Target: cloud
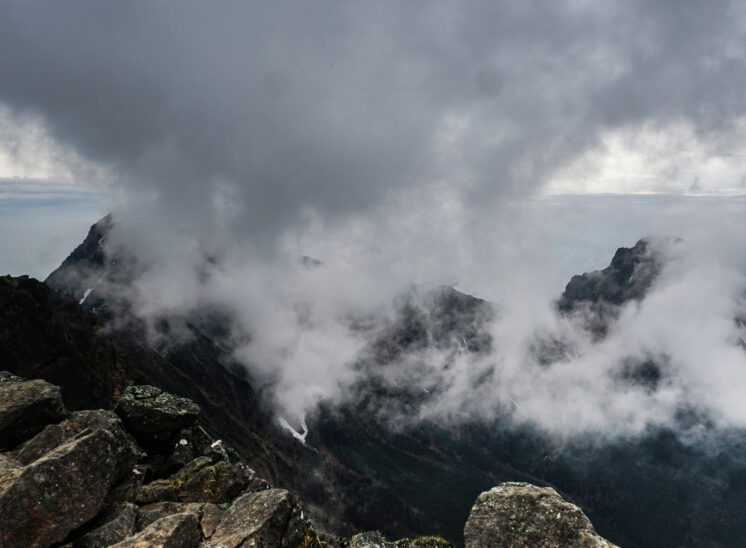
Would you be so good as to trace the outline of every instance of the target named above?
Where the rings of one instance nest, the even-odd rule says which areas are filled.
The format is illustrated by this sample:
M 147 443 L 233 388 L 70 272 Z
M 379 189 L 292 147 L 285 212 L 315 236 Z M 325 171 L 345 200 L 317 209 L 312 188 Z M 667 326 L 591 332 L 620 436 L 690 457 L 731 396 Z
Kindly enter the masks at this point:
M 738 236 L 713 250 L 697 230 L 686 231 L 691 220 L 728 227 L 717 206 L 696 217 L 674 205 L 654 232 L 681 235 L 711 262 L 691 262 L 692 274 L 678 274 L 640 305 L 626 307 L 612 336 L 596 345 L 551 310 L 564 276 L 553 255 L 554 227 L 536 218 L 530 199 L 558 180 L 572 190 L 584 175 L 592 192 L 651 188 L 612 179 L 630 164 L 655 173 L 657 189 L 687 192 L 698 175 L 702 190 L 730 188 L 739 180 L 736 162 L 717 163 L 731 137 L 739 136 L 746 111 L 745 9 L 736 2 L 587 2 L 571 0 L 531 6 L 521 2 L 331 3 L 295 4 L 224 2 L 217 6 L 188 2 L 179 5 L 70 2 L 63 5 L 29 2 L 0 5 L 0 101 L 12 119 L 33 119 L 55 145 L 107 174 L 118 199 L 110 246 L 126 245 L 148 269 L 135 281 L 133 299 L 142 316 L 190 312 L 205 306 L 222 306 L 249 339 L 236 355 L 278 388 L 281 405 L 301 413 L 323 397 L 339 397 L 357 377 L 350 364 L 368 341 L 349 322 L 394 315 L 394 301 L 414 283 L 427 287 L 448 283 L 500 303 L 506 314 L 495 326 L 496 353 L 484 362 L 460 356 L 451 369 L 439 372 L 437 355 L 427 366 L 451 379 L 438 414 L 481 399 L 471 395 L 473 374 L 495 372 L 477 395 L 552 429 L 605 427 L 612 423 L 638 429 L 647 421 L 670 417 L 677 402 L 691 396 L 735 423 L 741 420 L 738 407 L 720 408 L 734 397 L 723 380 L 728 369 L 716 370 L 708 396 L 697 387 L 699 361 L 711 355 L 730 368 L 741 363 L 726 343 L 734 335 L 726 320 L 740 287 L 727 256 L 742 247 Z M 682 381 L 652 395 L 636 390 L 620 391 L 610 373 L 630 351 L 637 356 L 668 354 Z M 525 363 L 536 331 L 559 334 L 573 343 L 577 356 L 546 369 Z M 692 312 L 683 296 L 691 290 L 711 331 L 673 318 Z M 308 272 L 296 263 L 305 254 L 321 260 L 324 266 Z M 724 285 L 710 283 L 706 264 L 719 264 Z M 610 163 L 603 149 L 625 154 L 626 167 Z M 74 173 L 72 155 L 52 170 Z

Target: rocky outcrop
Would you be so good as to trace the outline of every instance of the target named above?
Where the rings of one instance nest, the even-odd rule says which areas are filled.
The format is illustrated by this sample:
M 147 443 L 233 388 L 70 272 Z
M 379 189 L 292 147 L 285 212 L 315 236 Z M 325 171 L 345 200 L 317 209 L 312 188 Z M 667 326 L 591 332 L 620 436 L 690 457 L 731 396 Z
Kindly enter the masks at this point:
M 0 450 L 11 447 L 41 431 L 48 424 L 59 421 L 65 417 L 66 413 L 61 397 L 60 389 L 42 380 L 26 380 L 13 375 L 7 372 L 0 372 Z
M 42 548 L 64 542 L 65 548 L 85 548 L 115 545 L 119 547 L 190 547 L 214 539 L 218 546 L 237 546 L 249 541 L 258 546 L 338 546 L 322 542 L 299 501 L 284 490 L 273 489 L 239 458 L 236 452 L 218 440 L 212 440 L 195 422 L 201 411 L 195 403 L 150 386 L 129 387 L 117 408 L 117 414 L 103 410 L 77 411 L 67 418 L 58 390 L 49 384 L 3 375 L 8 399 L 1 402 L 7 409 L 6 438 L 15 441 L 10 451 L 0 454 L 0 548 L 24 546 Z M 57 414 L 17 413 L 13 409 L 32 409 L 48 399 Z M 172 474 L 169 469 L 186 454 L 201 453 Z M 141 449 L 140 442 L 151 448 L 149 453 Z
M 556 305 L 562 312 L 569 312 L 582 304 L 603 304 L 620 305 L 628 301 L 642 299 L 658 274 L 661 266 L 659 258 L 651 251 L 649 242 L 642 238 L 631 248 L 619 248 L 612 259 L 610 265 L 605 269 L 573 276 Z
M 471 511 L 464 533 L 466 548 L 501 548 L 505 547 L 520 548 L 564 547 L 571 548 L 613 548 L 612 544 L 598 535 L 587 517 L 578 507 L 565 501 L 554 489 L 547 487 L 542 488 L 526 483 L 504 483 L 479 495 Z

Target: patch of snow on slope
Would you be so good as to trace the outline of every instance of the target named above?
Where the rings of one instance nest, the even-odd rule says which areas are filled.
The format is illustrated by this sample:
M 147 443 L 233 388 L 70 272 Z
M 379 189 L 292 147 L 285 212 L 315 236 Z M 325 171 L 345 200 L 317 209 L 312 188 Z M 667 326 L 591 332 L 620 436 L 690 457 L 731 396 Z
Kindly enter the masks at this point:
M 290 432 L 290 434 L 304 444 L 308 433 L 308 428 L 305 421 L 305 417 L 301 418 L 301 425 L 303 429 L 303 433 L 300 433 L 294 428 L 290 425 L 284 417 L 279 417 L 279 422 L 281 426 Z
M 91 292 L 92 290 L 92 288 L 87 288 L 85 291 L 83 296 L 79 302 L 80 305 L 82 305 L 85 301 Z

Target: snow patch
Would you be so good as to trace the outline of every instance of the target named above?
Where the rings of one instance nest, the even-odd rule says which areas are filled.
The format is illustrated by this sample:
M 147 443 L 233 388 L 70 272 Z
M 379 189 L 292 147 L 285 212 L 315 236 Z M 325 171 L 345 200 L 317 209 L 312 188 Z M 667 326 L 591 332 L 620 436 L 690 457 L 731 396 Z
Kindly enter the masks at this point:
M 291 426 L 284 417 L 279 417 L 279 422 L 282 427 L 289 431 L 290 434 L 304 444 L 308 433 L 308 428 L 305 421 L 304 417 L 301 418 L 301 425 L 304 431 L 301 433 Z
M 89 295 L 92 291 L 92 288 L 87 288 L 84 293 L 83 297 L 80 299 L 79 304 L 82 305 L 85 301 Z

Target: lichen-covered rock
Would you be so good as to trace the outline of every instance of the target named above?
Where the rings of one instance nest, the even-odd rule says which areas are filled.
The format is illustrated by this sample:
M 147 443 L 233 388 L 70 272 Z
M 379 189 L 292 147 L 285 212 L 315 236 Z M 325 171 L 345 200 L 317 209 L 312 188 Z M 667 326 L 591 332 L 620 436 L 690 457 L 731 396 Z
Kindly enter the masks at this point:
M 178 513 L 158 519 L 139 533 L 111 546 L 114 548 L 195 548 L 199 545 L 201 537 L 198 527 L 198 520 L 192 513 Z
M 396 548 L 453 548 L 453 544 L 438 536 L 422 536 L 411 540 L 407 539 L 403 539 L 395 542 L 394 544 Z
M 65 418 L 66 412 L 62 401 L 60 388 L 38 379 L 34 380 L 26 380 L 4 371 L 0 373 L 0 450 L 9 449 L 37 434 L 48 424 L 58 422 Z
M 110 431 L 98 429 L 81 435 L 63 444 L 25 467 L 11 470 L 0 476 L 0 515 L 2 519 L 0 530 L 0 548 L 33 547 L 47 546 L 63 540 L 73 530 L 88 522 L 99 512 L 108 491 L 114 482 L 117 465 L 117 439 Z
M 287 490 L 277 489 L 271 489 L 253 493 L 248 493 L 237 498 L 223 516 L 210 541 L 214 545 L 230 548 L 241 546 L 252 546 L 258 548 L 294 548 L 302 543 L 307 532 L 311 527 L 310 521 L 304 518 L 302 509 L 293 500 Z
M 123 540 L 127 537 L 135 533 L 135 525 L 137 512 L 137 508 L 133 504 L 127 503 L 122 503 L 114 506 L 97 517 L 92 529 L 71 543 L 71 548 L 98 548 L 112 545 Z
M 505 547 L 520 548 L 564 547 L 571 548 L 609 548 L 613 545 L 598 535 L 587 517 L 576 505 L 567 502 L 553 489 L 548 487 L 542 488 L 526 483 L 504 483 L 479 495 L 472 509 L 466 524 L 464 534 L 466 548 L 501 548 Z
M 368 531 L 359 533 L 344 542 L 343 546 L 346 548 L 396 548 L 395 543 L 387 541 L 380 531 Z
M 183 429 L 193 425 L 200 413 L 199 405 L 188 399 L 179 397 L 152 386 L 144 385 L 128 387 L 114 410 L 121 418 L 127 430 L 147 449 L 166 454 L 175 436 Z
M 117 439 L 118 460 L 120 468 L 117 474 L 117 478 L 130 473 L 134 465 L 144 454 L 137 446 L 134 440 L 124 430 L 120 419 L 114 412 L 103 410 L 86 410 L 73 412 L 69 418 L 58 424 L 47 425 L 43 430 L 17 448 L 13 453 L 16 460 L 25 465 L 30 463 L 87 429 L 102 429 L 110 431 Z
M 203 505 L 199 503 L 184 503 L 167 501 L 149 504 L 142 507 L 137 510 L 136 527 L 138 531 L 144 529 L 157 520 L 167 516 L 179 513 L 188 513 L 193 515 L 198 519 L 200 518 Z

